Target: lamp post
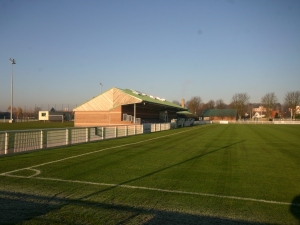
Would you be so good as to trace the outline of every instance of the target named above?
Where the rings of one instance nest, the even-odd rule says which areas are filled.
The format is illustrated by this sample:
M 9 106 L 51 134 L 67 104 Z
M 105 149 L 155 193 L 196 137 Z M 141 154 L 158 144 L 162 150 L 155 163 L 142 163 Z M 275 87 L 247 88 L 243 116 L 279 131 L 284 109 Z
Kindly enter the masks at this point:
M 13 117 L 12 119 L 13 113 L 13 65 L 16 64 L 15 59 L 11 59 L 11 58 L 9 59 L 12 65 L 12 69 L 11 82 L 11 108 L 10 119 L 9 123 L 12 123 L 13 121 Z

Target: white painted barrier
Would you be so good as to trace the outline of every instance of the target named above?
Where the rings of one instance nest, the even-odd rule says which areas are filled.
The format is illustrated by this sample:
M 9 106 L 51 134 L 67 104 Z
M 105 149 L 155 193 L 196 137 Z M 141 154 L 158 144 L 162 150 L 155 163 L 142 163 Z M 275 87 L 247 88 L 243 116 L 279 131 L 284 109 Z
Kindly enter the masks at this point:
M 226 121 L 220 121 L 220 124 L 228 124 L 230 122 Z

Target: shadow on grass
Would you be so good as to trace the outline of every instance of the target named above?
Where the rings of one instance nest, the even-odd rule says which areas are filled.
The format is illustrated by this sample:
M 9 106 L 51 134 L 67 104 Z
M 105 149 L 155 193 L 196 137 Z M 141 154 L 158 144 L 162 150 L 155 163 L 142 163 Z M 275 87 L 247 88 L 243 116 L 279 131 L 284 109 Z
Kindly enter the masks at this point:
M 105 221 L 111 224 L 143 224 L 147 225 L 162 224 L 170 224 L 174 225 L 179 224 L 220 224 L 235 225 L 239 224 L 244 225 L 262 224 L 260 223 L 222 218 L 176 212 L 172 212 L 154 209 L 148 209 L 140 207 L 136 207 L 99 202 L 95 202 L 80 200 L 75 200 L 58 197 L 57 196 L 51 197 L 41 196 L 32 194 L 18 193 L 6 191 L 0 191 L 0 224 L 13 224 L 20 223 L 33 219 L 35 224 L 39 221 L 45 224 L 74 224 L 79 219 L 80 223 L 84 222 L 81 218 L 77 218 L 77 214 L 72 211 L 68 212 L 68 216 L 72 217 L 71 221 L 66 220 L 59 211 L 60 208 L 67 206 L 71 206 L 72 209 L 77 206 L 80 211 L 82 207 L 87 208 L 92 208 L 98 212 L 107 211 L 112 214 L 116 211 L 122 214 L 122 216 L 115 218 L 111 217 L 111 221 Z M 98 216 L 89 219 L 89 224 L 92 220 L 94 224 L 105 222 Z M 46 214 L 54 210 L 58 210 L 56 214 L 56 212 L 46 215 Z M 139 217 L 145 218 L 147 219 L 141 221 Z
M 299 225 L 300 223 L 300 195 L 299 195 L 295 197 L 292 202 L 290 207 L 290 211 L 292 215 L 296 217 L 299 221 Z

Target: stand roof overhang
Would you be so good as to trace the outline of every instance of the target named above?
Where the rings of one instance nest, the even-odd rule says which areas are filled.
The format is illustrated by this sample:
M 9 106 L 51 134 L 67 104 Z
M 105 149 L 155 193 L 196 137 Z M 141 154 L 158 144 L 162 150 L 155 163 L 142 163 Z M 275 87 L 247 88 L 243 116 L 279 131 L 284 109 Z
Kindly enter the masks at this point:
M 144 94 L 144 93 L 129 89 L 120 89 L 114 87 L 103 93 L 89 100 L 81 105 L 75 108 L 74 111 L 108 111 L 112 110 L 112 109 L 122 105 L 129 105 L 136 104 L 136 108 L 146 108 L 156 110 L 163 111 L 161 110 L 178 112 L 179 111 L 185 111 L 188 110 L 178 105 L 161 98 L 150 95 Z

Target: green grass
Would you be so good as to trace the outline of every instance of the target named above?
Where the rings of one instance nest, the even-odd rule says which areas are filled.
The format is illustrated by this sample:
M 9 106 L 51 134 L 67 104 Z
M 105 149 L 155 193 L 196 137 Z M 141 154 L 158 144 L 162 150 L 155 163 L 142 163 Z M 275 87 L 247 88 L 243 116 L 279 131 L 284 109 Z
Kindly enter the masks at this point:
M 37 121 L 33 122 L 25 122 L 7 123 L 0 123 L 0 131 L 11 130 L 20 130 L 37 129 L 56 128 L 74 127 L 74 123 L 72 122 L 63 122 L 65 123 L 59 122 L 48 122 L 44 123 L 43 121 Z
M 0 173 L 15 171 L 9 174 L 14 176 L 0 176 L 0 224 L 121 224 L 261 224 L 300 224 L 300 126 L 294 125 L 207 125 L 148 134 L 78 145 L 11 156 L 0 157 Z

